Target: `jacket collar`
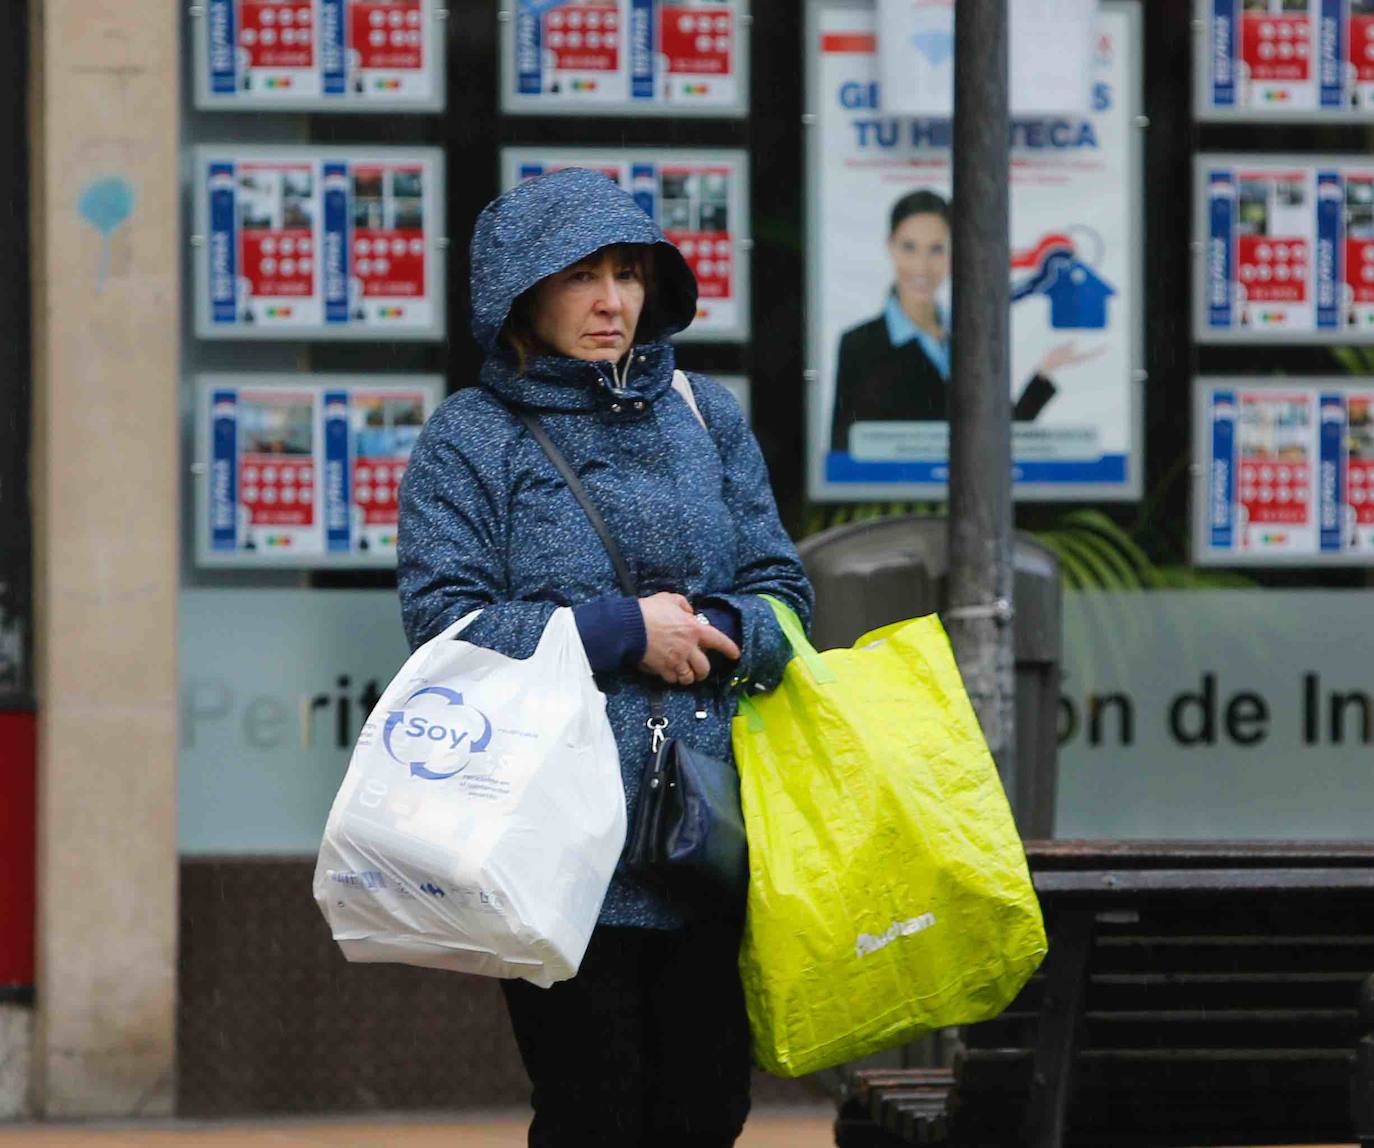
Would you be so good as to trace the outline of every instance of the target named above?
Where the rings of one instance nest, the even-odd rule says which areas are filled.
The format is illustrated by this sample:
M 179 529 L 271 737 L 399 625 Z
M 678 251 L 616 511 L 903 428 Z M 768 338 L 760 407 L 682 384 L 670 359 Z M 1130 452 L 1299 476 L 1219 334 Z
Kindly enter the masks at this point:
M 506 403 L 539 411 L 575 412 L 642 413 L 671 388 L 675 363 L 673 347 L 666 341 L 633 347 L 628 357 L 628 369 L 622 364 L 624 387 L 617 389 L 612 365 L 553 355 L 538 356 L 528 360 L 523 374 L 503 352 L 489 355 L 482 368 L 480 384 Z

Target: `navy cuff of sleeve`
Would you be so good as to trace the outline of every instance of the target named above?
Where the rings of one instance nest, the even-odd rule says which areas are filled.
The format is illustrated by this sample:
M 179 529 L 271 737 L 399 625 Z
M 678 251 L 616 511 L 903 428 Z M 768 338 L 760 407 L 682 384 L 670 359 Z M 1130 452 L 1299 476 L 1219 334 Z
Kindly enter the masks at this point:
M 647 639 L 642 613 L 636 598 L 611 594 L 574 607 L 574 617 L 591 669 L 596 673 L 637 665 L 644 656 Z
M 737 644 L 740 642 L 742 629 L 739 617 L 735 610 L 725 605 L 708 605 L 700 607 L 700 612 L 706 616 L 713 627 L 726 635 Z
M 723 633 L 739 646 L 742 641 L 742 624 L 738 612 L 731 606 L 718 600 L 710 604 L 702 603 L 697 606 L 700 613 L 705 615 L 713 627 Z M 736 663 L 720 652 L 712 650 L 707 654 L 713 677 L 733 674 Z

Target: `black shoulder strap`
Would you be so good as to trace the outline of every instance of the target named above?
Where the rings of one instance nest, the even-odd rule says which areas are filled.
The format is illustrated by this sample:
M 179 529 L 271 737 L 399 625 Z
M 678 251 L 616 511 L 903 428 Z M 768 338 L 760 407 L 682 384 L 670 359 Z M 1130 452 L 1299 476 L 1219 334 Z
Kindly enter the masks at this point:
M 578 501 L 606 549 L 625 594 L 630 597 L 638 597 L 637 582 L 597 508 L 590 498 L 580 480 L 565 457 L 550 437 L 538 417 L 527 409 L 511 407 L 512 413 L 522 421 L 557 469 Z

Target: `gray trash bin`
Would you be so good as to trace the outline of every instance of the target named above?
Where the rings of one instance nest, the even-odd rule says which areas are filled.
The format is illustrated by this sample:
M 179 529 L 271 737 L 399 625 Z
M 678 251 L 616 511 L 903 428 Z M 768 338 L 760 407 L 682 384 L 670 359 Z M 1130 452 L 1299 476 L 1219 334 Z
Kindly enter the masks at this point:
M 817 596 L 813 640 L 818 649 L 849 646 L 863 633 L 892 622 L 938 611 L 942 604 L 947 562 L 947 521 L 943 518 L 898 516 L 839 526 L 807 539 L 798 549 Z M 1022 837 L 1044 838 L 1053 836 L 1057 772 L 1057 715 L 1061 653 L 1061 601 L 1058 562 L 1050 551 L 1022 533 L 1015 534 L 1014 557 L 1017 793 L 1008 794 Z

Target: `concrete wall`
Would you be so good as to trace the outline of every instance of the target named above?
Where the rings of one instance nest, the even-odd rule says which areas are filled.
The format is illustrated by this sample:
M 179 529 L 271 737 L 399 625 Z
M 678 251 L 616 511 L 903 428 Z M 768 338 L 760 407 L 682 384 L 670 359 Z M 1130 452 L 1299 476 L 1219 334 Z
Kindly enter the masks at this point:
M 21 1119 L 28 1115 L 31 1072 L 32 1010 L 29 1006 L 0 1002 L 0 1122 Z
M 162 0 L 32 0 L 32 55 L 35 573 L 39 748 L 37 1005 L 34 1019 L 33 1100 L 38 1115 L 54 1118 L 159 1114 L 170 1111 L 174 1081 L 176 906 L 176 707 L 178 250 L 177 149 L 179 8 Z

